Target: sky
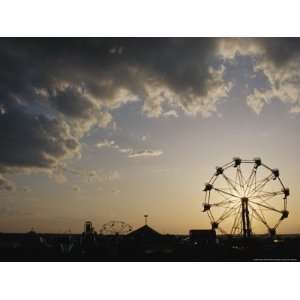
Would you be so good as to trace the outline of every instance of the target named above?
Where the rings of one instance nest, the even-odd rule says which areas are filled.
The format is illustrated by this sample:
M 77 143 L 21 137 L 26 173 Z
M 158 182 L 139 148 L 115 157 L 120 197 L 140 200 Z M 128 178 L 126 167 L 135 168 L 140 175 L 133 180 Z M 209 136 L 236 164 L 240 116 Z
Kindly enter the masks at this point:
M 248 160 L 258 156 L 270 167 L 279 169 L 281 179 L 291 192 L 288 202 L 289 217 L 278 228 L 278 233 L 300 233 L 300 206 L 297 201 L 300 194 L 298 182 L 300 143 L 299 139 L 300 125 L 300 38 L 56 38 L 0 38 L 0 232 L 26 232 L 32 228 L 40 232 L 82 232 L 84 221 L 91 220 L 96 230 L 109 220 L 122 220 L 136 228 L 144 224 L 144 214 L 149 214 L 148 224 L 162 233 L 186 233 L 193 228 L 210 228 L 209 218 L 202 212 L 204 197 L 203 186 L 215 172 L 215 167 L 231 161 L 235 155 Z M 264 232 L 259 226 L 258 232 Z

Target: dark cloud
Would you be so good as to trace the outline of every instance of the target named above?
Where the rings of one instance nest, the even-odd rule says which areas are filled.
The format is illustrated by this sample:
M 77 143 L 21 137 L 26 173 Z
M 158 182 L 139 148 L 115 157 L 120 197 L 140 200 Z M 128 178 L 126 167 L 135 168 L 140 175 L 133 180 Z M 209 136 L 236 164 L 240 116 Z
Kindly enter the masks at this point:
M 1 98 L 19 98 L 27 102 L 31 102 L 39 98 L 36 92 L 42 90 L 54 107 L 59 111 L 71 117 L 89 117 L 91 110 L 95 108 L 95 103 L 101 108 L 110 108 L 117 107 L 134 95 L 145 99 L 150 98 L 149 88 L 163 87 L 162 94 L 168 89 L 180 96 L 186 95 L 190 97 L 204 97 L 208 95 L 213 87 L 210 81 L 214 81 L 214 76 L 210 68 L 213 61 L 217 43 L 216 39 L 202 38 L 183 38 L 179 39 L 159 38 L 140 38 L 122 39 L 105 38 L 101 39 L 2 39 L 0 54 L 1 70 L 0 77 L 1 81 L 0 88 Z M 112 51 L 115 49 L 122 49 L 122 51 Z M 184 107 L 188 103 L 181 102 Z
M 73 155 L 79 151 L 79 142 L 70 134 L 70 130 L 67 124 L 62 120 L 49 118 L 43 115 L 33 115 L 20 109 L 12 109 L 7 113 L 3 114 L 0 118 L 0 137 L 1 141 L 0 154 L 0 170 L 5 171 L 11 169 L 34 168 L 52 168 L 56 166 L 59 160 Z
M 300 38 L 233 38 L 231 39 L 221 39 L 219 45 L 219 54 L 226 59 L 235 59 L 236 54 L 253 57 L 253 61 L 254 71 L 263 73 L 267 79 L 267 84 L 259 89 L 253 89 L 252 93 L 247 98 L 247 103 L 256 113 L 260 113 L 265 105 L 271 103 L 275 98 L 289 105 L 291 113 L 300 113 Z
M 206 38 L 154 38 L 22 38 L 10 39 L 2 38 L 0 45 L 0 133 L 1 137 L 0 164 L 1 169 L 6 170 L 10 168 L 41 168 L 50 169 L 56 166 L 61 159 L 78 152 L 80 138 L 94 126 L 106 127 L 113 121 L 110 111 L 129 101 L 144 100 L 144 112 L 150 116 L 164 115 L 164 105 L 168 104 L 168 110 L 181 108 L 186 111 L 206 115 L 214 112 L 218 99 L 226 95 L 227 87 L 222 78 L 222 71 L 212 68 L 218 40 Z
M 246 55 L 261 56 L 270 63 L 274 64 L 278 68 L 284 66 L 290 62 L 294 60 L 299 58 L 300 54 L 300 38 L 224 38 L 219 40 L 218 46 L 220 55 L 226 58 L 230 57 L 233 58 L 235 54 Z
M 2 170 L 17 168 L 26 168 L 51 169 L 56 167 L 60 161 L 79 152 L 80 138 L 94 126 L 106 127 L 113 122 L 111 111 L 130 101 L 143 101 L 143 111 L 151 117 L 178 116 L 178 109 L 188 113 L 208 116 L 216 111 L 219 100 L 228 95 L 231 84 L 224 81 L 223 75 L 225 71 L 220 55 L 227 59 L 233 56 L 233 52 L 237 50 L 243 55 L 254 55 L 257 59 L 257 68 L 264 71 L 271 83 L 272 91 L 262 95 L 258 92 L 247 101 L 258 111 L 269 100 L 265 97 L 282 97 L 285 102 L 298 103 L 298 83 L 296 79 L 299 69 L 300 63 L 293 66 L 288 79 L 285 74 L 278 78 L 277 69 L 291 70 L 291 63 L 299 58 L 300 44 L 298 39 L 226 39 L 226 47 L 220 47 L 224 39 L 206 38 L 27 38 L 7 39 L 2 37 L 0 45 L 0 134 L 1 141 L 0 156 L 0 166 Z M 275 90 L 282 88 L 280 93 Z M 294 107 L 293 111 L 299 110 Z
M 283 66 L 292 61 L 299 58 L 300 54 L 300 38 L 259 38 L 254 41 L 260 44 L 263 48 L 267 57 L 270 61 L 278 67 Z
M 93 115 L 93 111 L 97 108 L 94 103 L 90 101 L 88 97 L 87 97 L 75 87 L 69 86 L 64 89 L 65 90 L 60 90 L 56 91 L 54 95 L 50 97 L 54 106 L 61 112 L 67 116 L 72 117 L 70 118 L 89 119 Z

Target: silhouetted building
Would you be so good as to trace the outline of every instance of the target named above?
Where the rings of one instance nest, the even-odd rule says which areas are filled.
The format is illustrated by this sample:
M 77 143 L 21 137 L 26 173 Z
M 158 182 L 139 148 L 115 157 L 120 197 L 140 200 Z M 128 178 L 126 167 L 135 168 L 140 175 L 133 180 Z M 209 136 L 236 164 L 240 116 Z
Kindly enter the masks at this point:
M 127 235 L 127 236 L 129 239 L 140 240 L 157 240 L 162 238 L 162 235 L 158 232 L 147 225 L 145 225 L 132 232 Z
M 86 221 L 84 225 L 84 232 L 82 233 L 81 240 L 81 245 L 83 253 L 90 252 L 88 253 L 94 252 L 97 246 L 97 242 L 96 238 L 97 234 L 95 230 L 91 221 Z
M 204 245 L 208 245 L 216 243 L 216 231 L 211 229 L 207 230 L 193 229 L 194 230 L 190 230 L 190 240 L 193 244 Z
M 86 234 L 93 233 L 94 231 L 93 225 L 91 221 L 86 221 L 84 225 L 84 233 Z

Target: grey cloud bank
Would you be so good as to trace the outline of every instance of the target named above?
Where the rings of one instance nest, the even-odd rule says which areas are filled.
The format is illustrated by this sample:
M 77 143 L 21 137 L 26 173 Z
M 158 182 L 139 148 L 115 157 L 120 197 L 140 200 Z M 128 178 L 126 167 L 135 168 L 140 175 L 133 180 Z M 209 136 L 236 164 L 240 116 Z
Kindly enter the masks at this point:
M 290 112 L 297 114 L 300 110 L 299 86 L 300 56 L 300 40 L 284 38 L 265 39 L 165 38 L 76 38 L 57 39 L 47 38 L 10 39 L 2 38 L 0 42 L 0 134 L 1 138 L 0 157 L 0 171 L 3 175 L 8 172 L 40 170 L 50 171 L 56 168 L 66 159 L 81 155 L 81 138 L 94 127 L 106 128 L 114 122 L 112 112 L 127 103 L 135 101 L 143 101 L 143 112 L 150 117 L 178 117 L 178 110 L 189 114 L 207 117 L 217 112 L 218 106 L 222 99 L 227 97 L 233 84 L 224 80 L 225 67 L 224 62 L 235 59 L 236 54 L 254 57 L 255 71 L 264 73 L 269 82 L 269 87 L 254 90 L 245 101 L 256 113 L 260 113 L 264 106 L 276 98 L 291 106 Z M 119 150 L 132 158 L 162 155 L 162 151 L 147 149 L 136 151 L 124 148 Z M 2 174 L 0 185 L 7 190 Z M 118 145 L 99 145 L 98 148 Z

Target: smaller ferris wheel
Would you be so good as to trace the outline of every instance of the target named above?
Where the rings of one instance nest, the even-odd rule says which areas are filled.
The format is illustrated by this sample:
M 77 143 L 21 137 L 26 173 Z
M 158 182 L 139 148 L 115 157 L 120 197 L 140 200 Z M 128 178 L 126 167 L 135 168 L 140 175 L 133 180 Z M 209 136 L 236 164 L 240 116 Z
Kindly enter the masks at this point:
M 131 232 L 133 228 L 132 227 L 132 226 L 122 221 L 110 221 L 106 223 L 105 223 L 100 230 L 100 234 L 105 235 L 112 235 L 116 236 L 121 235 L 125 235 Z
M 205 197 L 203 205 L 203 212 L 206 212 L 211 222 L 212 229 L 217 230 L 224 234 L 233 235 L 241 235 L 245 238 L 249 237 L 256 231 L 261 232 L 265 227 L 270 235 L 274 236 L 279 225 L 282 221 L 288 217 L 289 213 L 287 209 L 287 199 L 290 194 L 290 190 L 284 184 L 282 180 L 278 169 L 272 168 L 263 163 L 259 157 L 252 160 L 246 160 L 236 157 L 230 162 L 220 167 L 216 167 L 216 171 L 204 187 Z

